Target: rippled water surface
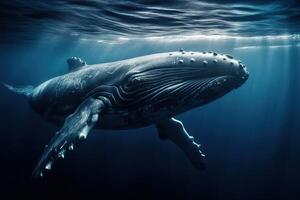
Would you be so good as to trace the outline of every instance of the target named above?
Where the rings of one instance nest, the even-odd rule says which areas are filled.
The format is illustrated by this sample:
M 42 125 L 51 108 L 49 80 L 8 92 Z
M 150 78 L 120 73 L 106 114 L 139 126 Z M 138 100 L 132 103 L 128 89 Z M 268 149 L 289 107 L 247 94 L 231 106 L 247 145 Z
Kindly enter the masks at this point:
M 38 1 L 30 0 L 27 1 L 15 0 L 0 2 L 0 11 L 1 38 L 2 42 L 21 39 L 34 39 L 49 34 L 63 34 L 70 35 L 74 37 L 83 37 L 103 39 L 111 39 L 115 36 L 119 36 L 133 38 L 137 38 L 172 35 L 200 35 L 226 35 L 245 36 L 294 34 L 300 32 L 300 6 L 298 0 L 270 1 L 272 0 L 249 1 L 223 0 L 204 1 L 182 0 L 160 1 L 141 0 L 133 1 L 114 1 L 100 0 L 96 1 L 74 0 L 58 0 L 50 1 L 42 0 Z

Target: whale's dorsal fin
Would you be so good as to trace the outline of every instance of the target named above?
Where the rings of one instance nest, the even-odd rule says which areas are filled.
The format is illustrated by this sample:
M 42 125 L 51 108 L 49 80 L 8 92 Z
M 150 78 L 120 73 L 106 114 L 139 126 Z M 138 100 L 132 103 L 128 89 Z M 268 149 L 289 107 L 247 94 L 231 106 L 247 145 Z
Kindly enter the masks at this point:
M 72 57 L 68 59 L 67 58 L 68 68 L 69 66 L 69 71 L 74 71 L 82 67 L 87 65 L 87 63 L 80 58 L 76 57 Z

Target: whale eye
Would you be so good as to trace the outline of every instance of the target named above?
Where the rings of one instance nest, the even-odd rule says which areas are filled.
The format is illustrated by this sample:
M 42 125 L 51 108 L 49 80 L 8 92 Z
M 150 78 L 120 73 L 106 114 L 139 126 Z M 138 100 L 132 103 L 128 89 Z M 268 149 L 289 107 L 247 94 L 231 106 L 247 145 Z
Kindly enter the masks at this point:
M 131 84 L 129 85 L 139 85 L 141 82 L 141 78 L 139 77 L 135 77 L 131 78 L 131 79 L 129 83 Z

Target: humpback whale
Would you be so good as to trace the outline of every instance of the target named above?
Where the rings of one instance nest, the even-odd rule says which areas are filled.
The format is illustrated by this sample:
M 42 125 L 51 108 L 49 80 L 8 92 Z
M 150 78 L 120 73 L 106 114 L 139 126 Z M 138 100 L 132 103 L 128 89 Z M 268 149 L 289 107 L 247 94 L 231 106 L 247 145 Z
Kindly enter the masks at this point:
M 74 57 L 67 60 L 69 68 L 69 73 L 51 79 L 35 87 L 31 86 L 15 87 L 4 84 L 10 90 L 27 97 L 31 107 L 45 119 L 62 126 L 46 147 L 33 173 L 34 176 L 43 176 L 46 171 L 51 169 L 54 161 L 59 158 L 64 158 L 66 152 L 73 150 L 75 146 L 86 138 L 93 128 L 104 129 L 129 129 L 143 127 L 151 125 L 155 126 L 161 139 L 170 140 L 178 146 L 186 155 L 194 166 L 199 169 L 205 169 L 204 154 L 200 151 L 200 146 L 186 130 L 182 122 L 173 117 L 189 110 L 206 104 L 241 86 L 249 78 L 249 73 L 244 65 L 239 61 L 228 55 L 211 52 L 190 52 L 182 49 L 178 51 L 154 54 L 115 62 L 89 65 L 80 58 Z

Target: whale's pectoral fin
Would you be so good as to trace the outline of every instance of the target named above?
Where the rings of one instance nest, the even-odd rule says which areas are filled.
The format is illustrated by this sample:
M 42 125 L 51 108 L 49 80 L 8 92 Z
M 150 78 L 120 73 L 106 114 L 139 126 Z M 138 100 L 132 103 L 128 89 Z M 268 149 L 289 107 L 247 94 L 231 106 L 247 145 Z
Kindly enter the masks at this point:
M 104 104 L 102 100 L 90 97 L 83 102 L 81 104 L 76 110 L 73 114 L 69 115 L 66 119 L 63 126 L 56 134 L 51 140 L 49 144 L 47 145 L 43 154 L 33 173 L 34 176 L 43 176 L 44 169 L 50 170 L 55 159 L 60 158 L 64 158 L 65 152 L 68 150 L 73 150 L 75 144 L 77 144 L 80 140 L 84 140 L 87 136 L 90 131 L 98 120 L 100 114 L 104 109 Z
M 158 131 L 160 138 L 167 139 L 165 138 L 169 139 L 181 148 L 185 153 L 195 167 L 199 169 L 205 169 L 204 157 L 205 157 L 200 150 L 200 145 L 198 144 L 194 141 L 194 137 L 189 135 L 180 121 L 173 118 L 169 118 L 156 123 L 156 127 Z

